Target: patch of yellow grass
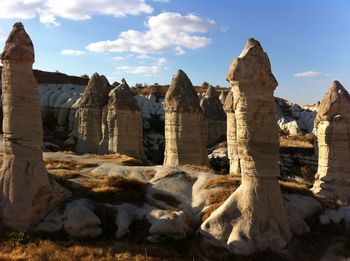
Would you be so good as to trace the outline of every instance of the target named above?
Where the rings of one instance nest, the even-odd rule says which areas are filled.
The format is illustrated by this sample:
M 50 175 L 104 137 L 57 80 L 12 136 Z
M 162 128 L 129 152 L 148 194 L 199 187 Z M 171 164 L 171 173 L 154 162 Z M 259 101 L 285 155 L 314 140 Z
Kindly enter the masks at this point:
M 300 136 L 280 136 L 280 147 L 285 148 L 307 148 L 312 149 L 313 147 L 313 142 L 314 138 L 313 134 L 306 134 L 308 135 Z
M 79 170 L 84 168 L 95 167 L 97 166 L 97 164 L 87 163 L 78 162 L 73 160 L 58 160 L 50 158 L 48 158 L 44 160 L 44 164 L 45 163 L 47 169 L 60 169 L 75 170 Z
M 214 178 L 210 180 L 205 184 L 204 185 L 204 189 L 212 189 L 210 188 L 220 187 L 230 189 L 236 189 L 240 184 L 240 176 L 227 175 L 223 175 Z
M 126 261 L 127 260 L 145 260 L 149 261 L 172 260 L 182 260 L 170 258 L 173 255 L 177 255 L 171 251 L 162 249 L 157 252 L 148 250 L 142 244 L 124 243 L 116 243 L 106 242 L 105 245 L 73 244 L 66 246 L 48 240 L 33 242 L 25 244 L 20 244 L 12 242 L 4 242 L 0 243 L 0 260 L 13 261 L 26 260 L 37 261 L 42 260 L 59 261 L 66 260 L 75 261 L 82 260 L 86 261 L 99 260 L 109 261 L 116 260 Z
M 145 165 L 146 162 L 140 159 L 135 158 L 127 155 L 121 154 L 107 154 L 103 155 L 96 155 L 95 157 L 98 159 L 113 160 L 115 163 L 126 166 L 140 166 Z

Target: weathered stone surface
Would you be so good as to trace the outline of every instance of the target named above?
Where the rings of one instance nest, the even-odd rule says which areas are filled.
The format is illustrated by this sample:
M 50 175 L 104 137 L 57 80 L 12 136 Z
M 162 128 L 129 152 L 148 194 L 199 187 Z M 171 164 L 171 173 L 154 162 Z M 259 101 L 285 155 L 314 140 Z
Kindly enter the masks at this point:
M 318 170 L 315 176 L 316 180 L 312 189 L 315 194 L 320 197 L 334 200 L 341 204 L 348 205 L 350 202 L 350 140 L 350 96 L 346 89 L 337 81 L 334 81 L 322 100 L 318 110 L 314 125 L 318 143 Z
M 32 42 L 21 23 L 16 23 L 6 43 L 4 51 L 1 56 L 3 65 L 2 76 L 3 126 L 3 164 L 0 179 L 0 217 L 3 224 L 16 229 L 31 229 L 47 212 L 71 195 L 48 177 L 42 157 L 43 134 L 38 91 L 38 86 L 33 74 L 32 67 L 34 60 L 34 50 Z
M 107 120 L 108 130 L 103 130 L 108 131 L 108 135 L 104 134 L 104 136 L 108 136 L 108 153 L 115 153 L 124 154 L 138 158 L 143 158 L 143 134 L 141 112 L 136 100 L 128 85 L 124 79 L 123 79 L 121 84 L 110 92 L 109 97 L 109 101 L 107 111 Z
M 63 229 L 72 237 L 79 238 L 83 238 L 88 237 L 93 238 L 98 236 L 102 234 L 102 230 L 100 226 L 101 222 L 100 218 L 94 213 L 95 208 L 92 202 L 86 199 L 81 199 L 70 202 L 64 206 L 55 209 L 46 217 L 44 221 L 37 226 L 36 231 L 43 232 L 57 232 Z
M 204 116 L 199 104 L 199 100 L 196 92 L 189 78 L 183 71 L 179 70 L 173 77 L 171 84 L 167 92 L 164 103 L 165 117 L 165 149 L 164 164 L 170 166 L 175 166 L 188 164 L 199 165 L 207 165 L 208 161 L 206 145 L 207 143 L 207 136 L 204 124 Z
M 297 212 L 289 213 L 283 200 L 277 179 L 279 175 L 278 159 L 279 153 L 279 146 L 278 129 L 275 118 L 275 106 L 273 92 L 278 84 L 272 73 L 269 58 L 262 48 L 259 42 L 250 38 L 240 56 L 232 61 L 227 77 L 232 87 L 234 102 L 234 108 L 237 127 L 236 131 L 239 157 L 241 166 L 242 178 L 240 187 L 227 199 L 223 205 L 213 212 L 210 216 L 201 226 L 201 232 L 217 243 L 225 245 L 230 251 L 237 254 L 248 255 L 255 251 L 273 248 L 284 248 L 294 233 L 300 233 L 309 229 Z
M 221 91 L 221 93 L 219 97 L 219 99 L 222 105 L 224 105 L 227 95 L 224 91 Z
M 91 77 L 85 90 L 77 106 L 76 117 L 75 123 L 77 142 L 76 151 L 80 153 L 98 153 L 99 148 L 99 144 L 102 138 L 102 115 L 104 106 L 108 104 L 108 95 L 110 90 L 110 86 L 107 79 L 102 75 L 95 73 Z
M 224 111 L 218 95 L 215 90 L 213 86 L 209 86 L 205 95 L 200 101 L 200 105 L 203 111 L 205 124 L 207 128 L 208 141 L 208 145 L 212 145 L 219 140 L 225 136 L 226 132 L 226 115 Z
M 224 106 L 224 109 L 226 113 L 227 117 L 227 130 L 226 134 L 227 138 L 227 146 L 229 162 L 230 166 L 229 171 L 230 174 L 236 175 L 240 175 L 241 171 L 240 167 L 240 163 L 238 155 L 237 134 L 236 118 L 235 117 L 234 106 L 233 93 L 231 89 L 230 92 L 227 94 Z

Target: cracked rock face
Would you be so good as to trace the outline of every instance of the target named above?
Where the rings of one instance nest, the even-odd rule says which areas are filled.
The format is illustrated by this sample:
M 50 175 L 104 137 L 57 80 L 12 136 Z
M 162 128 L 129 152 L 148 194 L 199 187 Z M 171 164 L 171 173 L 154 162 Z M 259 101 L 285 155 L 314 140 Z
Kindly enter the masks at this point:
M 279 172 L 278 160 L 279 154 L 279 145 L 278 128 L 275 118 L 275 105 L 273 93 L 278 83 L 272 73 L 269 58 L 262 48 L 259 42 L 250 38 L 240 56 L 232 61 L 227 77 L 232 87 L 233 97 L 233 107 L 236 123 L 236 136 L 242 177 L 241 184 L 237 190 L 216 210 L 209 217 L 201 226 L 201 233 L 214 243 L 223 245 L 235 254 L 248 255 L 256 251 L 261 251 L 267 249 L 277 249 L 285 247 L 294 233 L 298 234 L 308 230 L 307 226 L 299 215 L 294 211 L 288 212 L 287 206 L 283 200 L 277 179 Z
M 224 111 L 226 112 L 227 118 L 227 129 L 226 133 L 227 139 L 227 146 L 229 163 L 230 165 L 229 169 L 229 173 L 235 175 L 240 175 L 241 171 L 240 167 L 240 163 L 238 154 L 237 141 L 237 132 L 236 119 L 234 109 L 233 93 L 232 90 L 227 94 L 226 99 L 224 105 Z
M 222 104 L 216 91 L 213 86 L 209 86 L 205 94 L 200 103 L 200 105 L 203 111 L 205 124 L 207 128 L 208 140 L 208 145 L 214 144 L 221 138 L 225 136 L 226 132 L 226 115 L 223 109 Z
M 337 81 L 334 81 L 325 95 L 319 107 L 314 125 L 318 143 L 318 170 L 315 179 L 316 179 L 312 190 L 319 197 L 335 200 L 340 204 L 348 205 L 350 201 L 350 148 L 349 144 L 350 140 L 350 96 L 346 89 Z
M 21 23 L 16 23 L 6 43 L 4 51 L 0 57 L 3 64 L 2 77 L 3 123 L 3 149 L 4 153 L 0 179 L 0 218 L 5 225 L 15 229 L 30 229 L 50 210 L 71 195 L 48 177 L 42 157 L 43 133 L 38 90 L 38 86 L 33 74 L 32 67 L 34 60 L 34 50 L 32 42 Z
M 77 107 L 75 123 L 75 134 L 77 138 L 77 142 L 76 151 L 80 153 L 98 153 L 99 149 L 99 145 L 102 138 L 102 120 L 103 108 L 107 105 L 108 101 L 108 96 L 110 89 L 110 87 L 107 79 L 102 75 L 95 73 L 90 79 L 87 86 L 84 91 L 83 95 Z
M 206 145 L 207 143 L 207 135 L 204 123 L 204 116 L 199 104 L 199 100 L 196 92 L 189 78 L 183 71 L 179 70 L 173 77 L 171 84 L 165 98 L 164 104 L 165 116 L 165 147 L 164 164 L 170 166 L 176 166 L 189 164 L 192 165 L 207 165 L 208 161 Z
M 104 128 L 105 132 L 103 135 L 105 139 L 108 139 L 108 153 L 114 153 L 125 154 L 137 158 L 141 158 L 144 156 L 143 151 L 143 134 L 141 112 L 136 100 L 128 85 L 124 79 L 121 84 L 109 93 L 109 102 L 106 109 L 106 121 L 107 127 Z

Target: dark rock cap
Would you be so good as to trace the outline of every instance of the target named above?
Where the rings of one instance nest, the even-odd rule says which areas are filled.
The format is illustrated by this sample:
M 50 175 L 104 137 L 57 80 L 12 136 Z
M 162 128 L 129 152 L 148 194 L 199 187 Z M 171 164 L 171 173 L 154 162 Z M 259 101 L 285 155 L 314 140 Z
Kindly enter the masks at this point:
M 226 120 L 226 115 L 223 108 L 222 104 L 219 99 L 219 97 L 216 92 L 216 91 L 213 86 L 209 86 L 207 91 L 206 91 L 205 95 L 200 102 L 200 105 L 204 113 L 204 117 L 207 119 L 223 121 Z
M 320 104 L 318 110 L 316 118 L 314 122 L 314 126 L 316 127 L 320 121 L 328 121 L 332 122 L 335 116 L 350 117 L 349 112 L 350 114 L 350 96 L 347 90 L 343 87 L 339 81 L 334 81 L 327 91 Z
M 13 29 L 6 41 L 3 53 L 1 55 L 1 60 L 4 61 L 6 60 L 22 62 L 20 61 L 26 61 L 34 63 L 34 49 L 33 44 L 29 36 L 26 32 L 22 23 L 18 22 L 13 25 Z
M 117 110 L 136 111 L 140 111 L 140 108 L 129 86 L 125 80 L 126 79 L 122 79 L 122 83 L 111 91 L 109 94 L 109 101 L 108 106 L 109 108 L 113 108 Z
M 164 110 L 167 111 L 190 112 L 202 112 L 199 103 L 199 99 L 195 90 L 191 82 L 186 73 L 179 69 L 173 77 L 169 88 L 166 94 L 164 104 Z
M 247 42 L 242 52 L 238 57 L 233 60 L 230 66 L 229 71 L 225 80 L 229 81 L 252 84 L 256 84 L 255 88 L 259 88 L 261 86 L 267 86 L 275 89 L 278 84 L 274 76 L 271 71 L 271 65 L 267 54 L 266 54 L 258 41 L 252 38 L 250 38 Z
M 109 83 L 105 76 L 103 75 L 100 76 L 98 73 L 94 73 L 90 78 L 90 79 L 86 88 L 85 89 L 78 107 L 90 107 L 103 108 L 108 102 L 110 87 Z
M 234 99 L 232 90 L 230 90 L 227 95 L 225 101 L 224 105 L 223 108 L 224 106 L 224 110 L 226 113 L 233 112 L 234 112 Z

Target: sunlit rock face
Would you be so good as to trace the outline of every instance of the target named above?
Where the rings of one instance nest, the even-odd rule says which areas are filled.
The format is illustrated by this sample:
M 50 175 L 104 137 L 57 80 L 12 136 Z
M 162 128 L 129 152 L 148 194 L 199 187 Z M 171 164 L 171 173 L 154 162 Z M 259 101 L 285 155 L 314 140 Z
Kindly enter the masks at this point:
M 237 145 L 242 177 L 241 184 L 233 194 L 216 210 L 210 216 L 201 226 L 201 233 L 217 244 L 222 244 L 232 252 L 237 254 L 248 255 L 256 251 L 261 251 L 267 249 L 277 249 L 284 248 L 292 237 L 293 233 L 297 234 L 309 230 L 302 218 L 293 212 L 288 210 L 283 200 L 277 178 L 279 174 L 278 160 L 279 156 L 279 145 L 278 128 L 275 117 L 275 105 L 273 93 L 277 85 L 277 81 L 272 73 L 269 58 L 262 48 L 259 42 L 253 39 L 249 39 L 240 56 L 232 61 L 227 77 L 232 87 L 233 97 L 233 108 L 235 116 Z
M 53 181 L 49 180 L 42 157 L 43 133 L 38 90 L 38 85 L 32 71 L 32 65 L 34 61 L 34 48 L 31 40 L 21 23 L 16 23 L 6 42 L 4 50 L 1 56 L 1 60 L 3 65 L 2 76 L 3 128 L 3 164 L 0 179 L 0 217 L 3 224 L 15 229 L 31 229 L 47 212 L 69 196 L 70 194 Z
M 226 99 L 224 105 L 224 109 L 226 113 L 227 117 L 227 129 L 226 133 L 227 139 L 227 146 L 229 162 L 230 166 L 229 170 L 230 174 L 236 175 L 240 175 L 241 172 L 239 159 L 238 154 L 237 135 L 236 116 L 235 118 L 234 103 L 233 94 L 232 90 L 227 94 Z
M 183 71 L 179 70 L 173 77 L 171 84 L 167 92 L 164 103 L 165 119 L 165 150 L 164 163 L 165 165 L 174 166 L 190 164 L 197 165 L 207 165 L 208 161 L 206 145 L 207 143 L 207 135 L 204 123 L 204 116 L 199 104 L 199 100 L 196 92 L 189 78 Z
M 103 141 L 108 144 L 108 153 L 116 153 L 129 155 L 138 158 L 143 158 L 143 136 L 141 112 L 136 100 L 127 83 L 123 80 L 121 84 L 110 92 L 109 97 L 109 101 L 106 112 L 106 121 L 107 127 L 103 128 L 106 133 L 103 134 L 104 139 L 108 139 L 108 142 Z
M 110 86 L 107 79 L 102 75 L 95 73 L 91 77 L 85 90 L 78 104 L 77 105 L 77 109 L 75 117 L 75 135 L 77 138 L 77 142 L 76 151 L 80 153 L 98 153 L 99 149 L 99 145 L 102 138 L 102 118 L 103 108 L 107 105 L 109 96 Z
M 346 89 L 337 81 L 334 81 L 325 95 L 319 107 L 316 119 L 314 125 L 318 143 L 318 170 L 315 178 L 316 180 L 312 189 L 315 194 L 320 197 L 334 200 L 341 204 L 350 204 L 350 127 L 350 96 Z
M 204 115 L 204 119 L 207 130 L 208 140 L 208 144 L 209 146 L 214 144 L 225 136 L 226 132 L 226 115 L 223 109 L 222 103 L 220 102 L 218 94 L 213 86 L 209 86 L 204 96 L 201 100 L 200 105 L 203 111 Z

